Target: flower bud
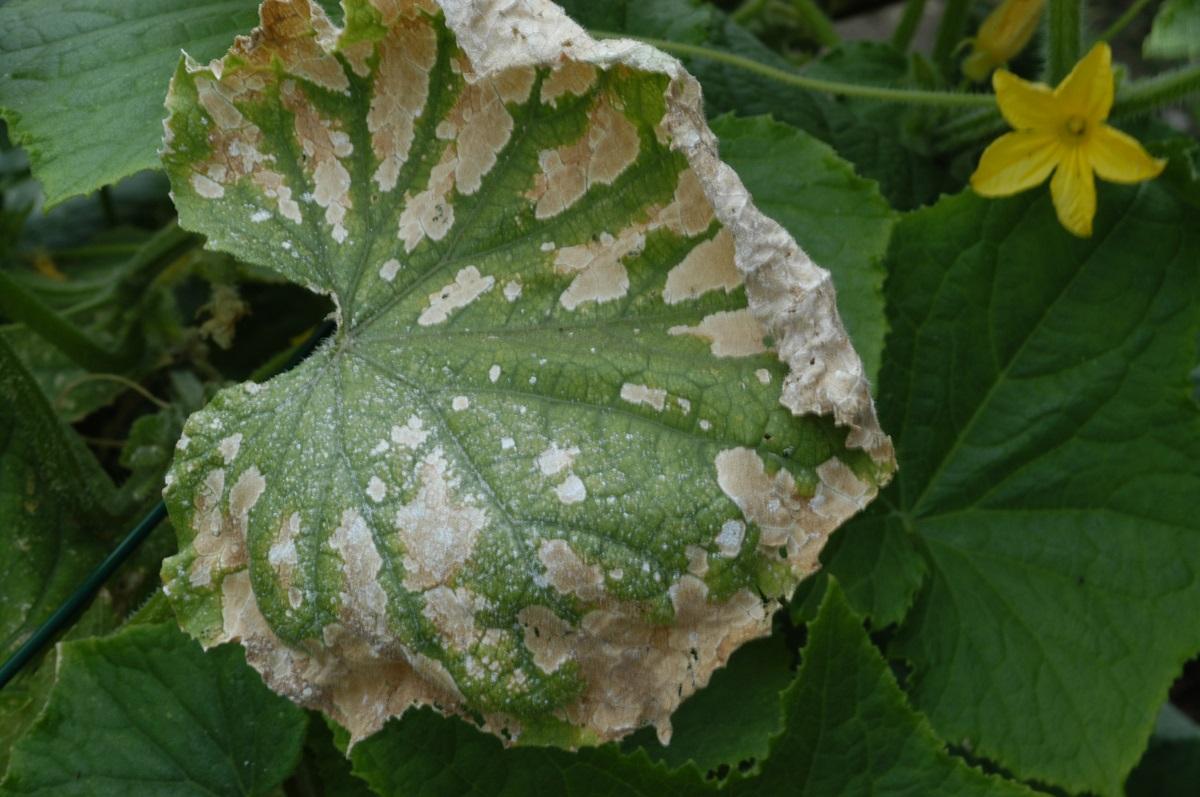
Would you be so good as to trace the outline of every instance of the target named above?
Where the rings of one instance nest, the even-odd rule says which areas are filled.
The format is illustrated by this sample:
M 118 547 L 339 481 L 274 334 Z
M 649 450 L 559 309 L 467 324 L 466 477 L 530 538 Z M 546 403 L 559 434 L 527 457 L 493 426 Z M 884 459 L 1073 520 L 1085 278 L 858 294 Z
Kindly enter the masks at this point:
M 1000 4 L 991 12 L 981 25 L 973 43 L 973 50 L 963 63 L 963 72 L 970 79 L 977 82 L 985 80 L 994 69 L 1005 64 L 1019 53 L 1027 45 L 1038 25 L 1046 0 L 1003 0 Z

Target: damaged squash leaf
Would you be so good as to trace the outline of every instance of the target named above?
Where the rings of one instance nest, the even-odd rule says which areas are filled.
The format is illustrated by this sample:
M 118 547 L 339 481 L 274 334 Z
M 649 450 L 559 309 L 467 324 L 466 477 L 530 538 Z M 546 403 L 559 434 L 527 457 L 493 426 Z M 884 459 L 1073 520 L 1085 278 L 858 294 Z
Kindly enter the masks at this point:
M 209 66 L 184 60 L 172 81 L 162 156 L 184 227 L 206 234 L 211 245 L 332 297 L 338 330 L 306 363 L 271 382 L 228 388 L 186 423 L 165 494 L 181 547 L 162 572 L 181 624 L 207 646 L 237 640 L 274 690 L 328 714 L 360 740 L 415 704 L 470 718 L 507 741 L 575 746 L 615 739 L 648 724 L 669 740 L 671 712 L 745 641 L 768 634 L 772 612 L 814 568 L 826 536 L 869 502 L 894 469 L 891 441 L 878 427 L 862 367 L 837 316 L 832 283 L 780 226 L 757 212 L 734 172 L 720 162 L 702 111 L 699 86 L 673 59 L 636 42 L 596 42 L 545 0 L 518 3 L 345 0 L 343 30 L 309 1 L 266 0 L 258 29 Z

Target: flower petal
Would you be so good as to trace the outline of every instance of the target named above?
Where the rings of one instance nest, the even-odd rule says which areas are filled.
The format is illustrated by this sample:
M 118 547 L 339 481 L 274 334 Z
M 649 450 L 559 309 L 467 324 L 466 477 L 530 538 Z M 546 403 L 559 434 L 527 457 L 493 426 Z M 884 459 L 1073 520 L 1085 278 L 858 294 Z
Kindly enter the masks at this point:
M 1113 103 L 1114 82 L 1111 64 L 1111 50 L 1106 43 L 1100 42 L 1078 63 L 1053 92 L 1060 103 L 1061 115 L 1066 116 L 1081 116 L 1093 123 L 1106 119 Z
M 1019 130 L 1032 129 L 1047 129 L 1057 127 L 1064 117 L 1053 91 L 1047 85 L 1026 81 L 1006 70 L 997 70 L 993 76 L 993 86 L 1001 112 L 1010 125 Z
M 1096 195 L 1092 170 L 1082 150 L 1073 148 L 1066 151 L 1051 182 L 1051 194 L 1059 221 L 1069 231 L 1076 236 L 1089 237 L 1092 233 L 1092 223 L 1096 208 Z
M 1088 160 L 1098 176 L 1108 181 L 1122 183 L 1134 183 L 1158 177 L 1167 161 L 1151 157 L 1136 139 L 1108 125 L 1100 125 L 1092 132 L 1085 149 Z
M 1027 130 L 1005 134 L 988 146 L 970 180 L 972 188 L 981 195 L 991 197 L 1011 195 L 1035 186 L 1044 181 L 1062 156 L 1062 151 L 1053 135 L 1045 132 Z

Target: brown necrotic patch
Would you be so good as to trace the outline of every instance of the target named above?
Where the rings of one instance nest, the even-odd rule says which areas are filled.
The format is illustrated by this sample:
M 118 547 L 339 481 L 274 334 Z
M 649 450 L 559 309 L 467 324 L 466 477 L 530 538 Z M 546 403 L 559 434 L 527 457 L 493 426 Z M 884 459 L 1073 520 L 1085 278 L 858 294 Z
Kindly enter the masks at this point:
M 398 236 L 404 243 L 406 252 L 412 252 L 423 239 L 441 241 L 454 225 L 453 191 L 467 196 L 478 191 L 484 177 L 495 165 L 498 154 L 509 141 L 514 123 L 506 104 L 527 101 L 536 74 L 532 68 L 509 69 L 493 76 L 480 77 L 471 72 L 468 65 L 460 60 L 454 63 L 467 82 L 449 113 L 436 126 L 436 137 L 448 142 L 424 189 L 415 193 L 406 193 L 405 204 L 398 223 Z
M 437 39 L 435 31 L 427 21 L 419 18 L 400 18 L 377 47 L 379 60 L 375 72 L 370 109 L 366 118 L 374 154 L 379 163 L 373 177 L 381 190 L 387 192 L 395 188 L 400 170 L 408 158 L 414 138 L 416 119 L 422 115 L 428 99 L 430 74 L 437 57 Z
M 763 353 L 767 350 L 764 343 L 765 331 L 760 322 L 748 308 L 730 311 L 720 311 L 704 317 L 699 323 L 693 326 L 681 325 L 669 328 L 668 333 L 672 335 L 689 335 L 708 340 L 711 352 L 714 357 L 745 357 Z
M 298 224 L 302 218 L 299 205 L 293 197 L 293 192 L 284 177 L 274 166 L 276 156 L 263 153 L 264 137 L 260 128 L 244 116 L 237 106 L 238 102 L 253 103 L 262 102 L 267 84 L 265 76 L 256 74 L 229 75 L 219 83 L 211 77 L 198 75 L 195 80 L 199 103 L 213 121 L 207 136 L 211 154 L 207 159 L 194 165 L 190 184 L 202 198 L 215 199 L 223 197 L 226 187 L 248 177 L 257 189 L 273 202 L 280 215 Z
M 544 151 L 538 156 L 541 169 L 528 196 L 536 202 L 535 215 L 537 219 L 546 219 L 557 215 L 577 202 L 596 184 L 610 184 L 637 159 L 640 143 L 637 129 L 622 112 L 615 108 L 611 99 L 601 94 L 590 112 L 587 130 L 577 142 Z
M 350 193 L 351 181 L 349 172 L 340 160 L 354 154 L 350 138 L 341 128 L 340 122 L 322 118 L 296 83 L 291 80 L 283 80 L 280 90 L 282 104 L 294 115 L 295 133 L 303 154 L 304 167 L 313 184 L 312 199 L 325 210 L 325 218 L 335 242 L 344 243 L 348 234 L 345 225 L 347 214 L 352 208 Z
M 459 493 L 459 480 L 450 473 L 450 465 L 441 449 L 435 449 L 422 462 L 418 469 L 419 487 L 416 496 L 397 510 L 394 521 L 396 532 L 404 550 L 403 562 L 405 570 L 404 585 L 409 590 L 418 591 L 449 583 L 454 575 L 470 558 L 477 537 L 487 523 L 487 514 Z

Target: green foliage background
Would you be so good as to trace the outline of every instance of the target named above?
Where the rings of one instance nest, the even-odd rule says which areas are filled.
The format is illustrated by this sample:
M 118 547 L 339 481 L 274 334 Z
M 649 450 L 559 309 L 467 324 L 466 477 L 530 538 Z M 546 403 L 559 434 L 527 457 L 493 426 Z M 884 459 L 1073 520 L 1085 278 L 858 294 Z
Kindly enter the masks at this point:
M 691 56 L 725 160 L 737 170 L 760 205 L 836 278 L 841 313 L 872 377 L 883 424 L 896 442 L 901 471 L 877 502 L 838 532 L 769 639 L 749 644 L 676 714 L 674 742 L 664 749 L 649 732 L 579 754 L 533 747 L 507 750 L 466 723 L 415 710 L 343 756 L 345 733 L 272 694 L 232 646 L 205 653 L 179 629 L 155 587 L 160 560 L 174 551 L 171 530 L 160 527 L 59 644 L 0 693 L 0 794 L 684 794 L 721 791 L 760 794 L 1187 794 L 1196 784 L 1200 731 L 1167 701 L 1169 687 L 1200 648 L 1200 426 L 1194 378 L 1200 334 L 1200 196 L 1195 135 L 1145 117 L 1129 128 L 1172 163 L 1159 181 L 1134 187 L 1102 185 L 1095 238 L 1075 240 L 1058 226 L 1044 190 L 992 202 L 963 188 L 981 141 L 945 152 L 938 137 L 951 112 L 821 96 L 718 61 Z M 0 107 L 11 137 L 0 156 L 0 600 L 0 656 L 7 656 L 47 617 L 154 501 L 184 420 L 223 384 L 269 373 L 330 308 L 274 275 L 199 248 L 200 240 L 177 229 L 157 165 L 164 91 L 181 47 L 203 60 L 217 55 L 255 20 L 252 0 L 10 0 L 0 4 Z M 585 27 L 713 48 L 804 75 L 875 85 L 945 89 L 958 76 L 890 44 L 854 42 L 797 53 L 814 32 L 793 22 L 793 38 L 694 0 L 566 2 Z M 1165 0 L 1150 23 L 1143 50 L 1151 58 L 1195 58 L 1200 3 Z M 949 3 L 977 21 L 986 4 Z M 98 368 L 92 349 L 112 357 Z

